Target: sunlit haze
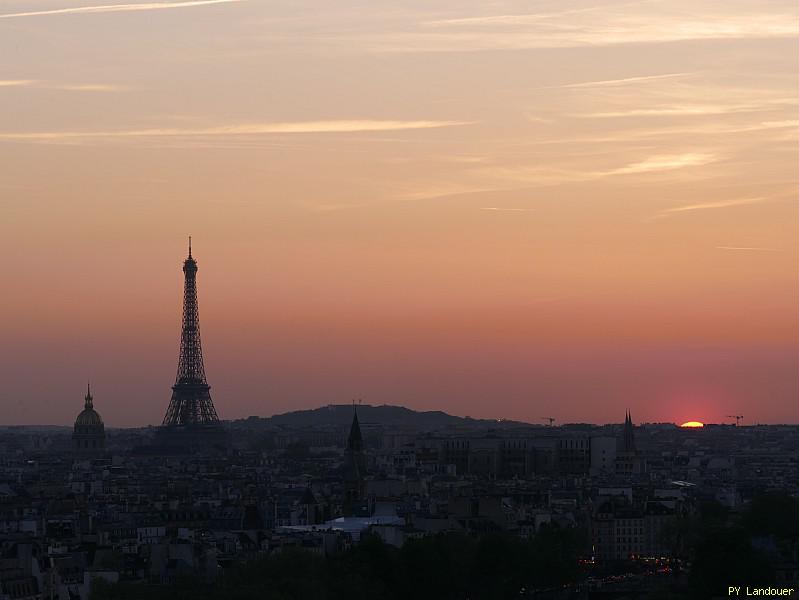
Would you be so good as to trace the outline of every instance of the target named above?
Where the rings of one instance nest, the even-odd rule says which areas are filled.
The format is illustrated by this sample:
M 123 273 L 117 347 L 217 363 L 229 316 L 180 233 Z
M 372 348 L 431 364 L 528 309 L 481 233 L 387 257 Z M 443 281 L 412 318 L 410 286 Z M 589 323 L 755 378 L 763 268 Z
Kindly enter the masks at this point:
M 476 417 L 563 422 L 621 422 L 627 408 L 636 422 L 732 422 L 728 415 L 745 415 L 744 423 L 799 422 L 799 292 L 797 228 L 799 221 L 799 5 L 793 0 L 491 1 L 398 2 L 221 0 L 185 1 L 0 0 L 0 408 L 3 424 L 72 424 L 90 378 L 96 406 L 108 427 L 160 424 L 170 398 L 177 366 L 186 237 L 193 235 L 206 372 L 219 417 L 231 419 L 341 403 L 395 404 Z

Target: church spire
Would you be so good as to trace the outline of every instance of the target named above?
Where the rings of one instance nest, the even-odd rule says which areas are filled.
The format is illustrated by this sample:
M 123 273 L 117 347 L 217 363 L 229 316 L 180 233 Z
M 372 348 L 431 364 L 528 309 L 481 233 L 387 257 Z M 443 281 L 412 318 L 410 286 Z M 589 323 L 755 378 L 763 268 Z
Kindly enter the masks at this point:
M 93 407 L 93 398 L 91 394 L 90 386 L 90 382 L 87 381 L 87 392 L 85 398 L 85 409 L 92 409 Z
M 635 452 L 634 427 L 629 409 L 626 412 L 623 434 L 623 448 L 625 452 Z
M 353 416 L 344 457 L 343 476 L 345 487 L 345 514 L 352 514 L 364 508 L 361 504 L 365 497 L 365 478 L 367 471 L 366 456 L 364 452 L 364 444 L 357 413 L 356 403 L 353 401 Z
M 357 414 L 357 407 L 353 401 L 353 419 L 351 425 L 349 436 L 348 435 L 347 450 L 355 452 L 363 452 L 363 441 Z

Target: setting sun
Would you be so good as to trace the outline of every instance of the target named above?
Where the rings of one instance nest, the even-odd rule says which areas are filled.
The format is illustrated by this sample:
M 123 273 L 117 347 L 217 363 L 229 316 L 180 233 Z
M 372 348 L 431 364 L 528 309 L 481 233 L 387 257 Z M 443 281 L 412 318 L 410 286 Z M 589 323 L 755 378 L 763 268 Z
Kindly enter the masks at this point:
M 689 421 L 687 422 L 683 423 L 679 426 L 681 427 L 686 428 L 702 428 L 704 427 L 704 423 L 697 421 Z

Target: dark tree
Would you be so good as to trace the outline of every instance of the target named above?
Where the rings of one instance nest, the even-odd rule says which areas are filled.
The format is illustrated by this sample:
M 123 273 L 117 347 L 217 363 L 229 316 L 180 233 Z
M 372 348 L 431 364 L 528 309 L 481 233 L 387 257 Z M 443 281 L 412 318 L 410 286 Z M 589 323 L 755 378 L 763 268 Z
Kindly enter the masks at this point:
M 725 594 L 728 586 L 768 586 L 774 582 L 774 573 L 765 556 L 755 550 L 752 545 L 749 534 L 742 528 L 724 528 L 709 534 L 697 545 L 689 579 L 689 583 L 692 597 L 704 600 Z

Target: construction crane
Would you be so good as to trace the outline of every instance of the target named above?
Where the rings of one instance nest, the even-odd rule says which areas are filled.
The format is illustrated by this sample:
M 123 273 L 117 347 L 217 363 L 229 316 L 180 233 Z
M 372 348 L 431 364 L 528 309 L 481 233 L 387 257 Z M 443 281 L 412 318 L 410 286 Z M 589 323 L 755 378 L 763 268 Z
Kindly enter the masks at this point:
M 743 418 L 743 415 L 727 415 L 728 418 L 734 418 L 736 422 L 736 426 L 738 426 L 740 422 Z
M 541 420 L 544 421 L 548 421 L 550 427 L 553 426 L 553 422 L 555 421 L 555 418 L 549 417 L 542 417 Z

